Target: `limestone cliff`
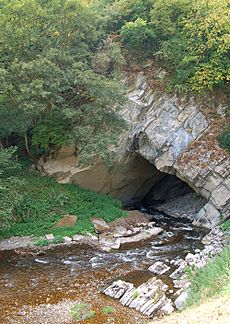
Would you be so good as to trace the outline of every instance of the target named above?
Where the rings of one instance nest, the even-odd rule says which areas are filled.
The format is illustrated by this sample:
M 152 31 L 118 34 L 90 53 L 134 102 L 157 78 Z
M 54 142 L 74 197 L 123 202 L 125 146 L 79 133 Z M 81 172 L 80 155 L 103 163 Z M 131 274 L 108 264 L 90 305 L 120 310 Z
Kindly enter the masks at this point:
M 153 186 L 160 182 L 166 174 L 176 175 L 180 179 L 187 183 L 195 192 L 206 200 L 206 204 L 194 216 L 194 223 L 210 227 L 217 223 L 221 212 L 226 218 L 230 213 L 230 157 L 228 153 L 219 147 L 215 137 L 222 122 L 225 108 L 224 104 L 216 104 L 214 117 L 206 116 L 207 108 L 204 103 L 198 103 L 194 97 L 182 97 L 175 94 L 168 94 L 157 87 L 148 85 L 151 83 L 142 71 L 129 77 L 129 99 L 121 113 L 130 128 L 121 135 L 119 148 L 115 150 L 116 160 L 113 167 L 109 169 L 101 162 L 91 167 L 82 169 L 78 165 L 78 158 L 74 147 L 64 148 L 58 152 L 56 156 L 41 162 L 42 168 L 46 174 L 55 176 L 62 183 L 72 182 L 77 183 L 83 187 L 110 194 L 121 199 L 126 203 L 131 203 L 143 199 Z M 156 70 L 154 77 L 156 82 L 160 83 L 165 74 L 163 70 Z

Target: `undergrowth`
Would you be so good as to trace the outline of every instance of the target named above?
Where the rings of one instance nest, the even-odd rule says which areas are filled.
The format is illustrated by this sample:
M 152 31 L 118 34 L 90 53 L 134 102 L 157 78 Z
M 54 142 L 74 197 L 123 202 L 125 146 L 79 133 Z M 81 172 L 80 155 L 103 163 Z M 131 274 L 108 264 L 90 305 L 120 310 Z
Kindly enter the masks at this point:
M 24 185 L 21 187 L 22 199 L 15 211 L 15 221 L 10 223 L 10 227 L 0 228 L 0 237 L 4 238 L 12 236 L 25 236 L 29 235 L 40 236 L 51 233 L 56 237 L 71 236 L 75 234 L 84 234 L 94 231 L 90 218 L 95 216 L 100 217 L 109 222 L 127 214 L 121 208 L 121 202 L 109 196 L 83 189 L 76 185 L 72 184 L 58 184 L 54 179 L 41 175 L 36 172 L 30 172 L 26 171 L 20 176 L 23 180 Z M 63 227 L 51 228 L 56 223 L 65 215 L 77 215 L 77 221 L 74 227 Z
M 227 246 L 220 254 L 213 259 L 208 262 L 203 268 L 197 269 L 194 274 L 191 270 L 188 274 L 192 283 L 190 293 L 187 302 L 186 306 L 191 306 L 194 304 L 199 304 L 208 298 L 211 298 L 222 294 L 226 295 L 230 295 L 230 281 L 229 283 L 230 275 L 230 246 Z
M 74 305 L 73 305 L 70 311 L 71 316 L 78 322 L 83 321 L 89 319 L 90 319 L 95 316 L 95 311 L 91 310 L 89 305 L 87 304 L 79 303 Z

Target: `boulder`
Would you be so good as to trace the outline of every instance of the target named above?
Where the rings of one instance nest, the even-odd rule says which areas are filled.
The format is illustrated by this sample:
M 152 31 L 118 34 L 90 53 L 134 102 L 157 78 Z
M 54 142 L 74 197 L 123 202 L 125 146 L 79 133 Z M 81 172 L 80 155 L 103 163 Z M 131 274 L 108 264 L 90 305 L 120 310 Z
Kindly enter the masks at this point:
M 65 243 L 71 242 L 72 240 L 72 238 L 67 236 L 64 236 L 63 238 Z
M 182 310 L 186 303 L 188 297 L 189 291 L 189 289 L 185 289 L 187 290 L 183 290 L 181 294 L 178 296 L 174 302 L 175 305 L 178 310 Z
M 173 279 L 185 279 L 182 277 L 186 277 L 185 272 L 186 271 L 184 271 L 187 265 L 186 261 L 182 261 L 181 260 L 180 265 L 169 277 Z
M 118 281 L 113 282 L 110 286 L 105 289 L 104 289 L 103 293 L 110 297 L 115 298 L 117 299 L 122 297 L 124 294 L 126 292 L 132 289 L 133 289 L 134 285 L 130 283 L 120 280 L 116 280 Z
M 52 234 L 46 234 L 45 237 L 47 240 L 53 240 L 54 239 L 54 235 Z
M 103 250 L 105 248 L 115 249 L 119 249 L 120 247 L 120 239 L 118 238 L 114 238 L 112 234 L 104 234 L 100 235 L 99 239 L 99 243 Z
M 55 228 L 60 227 L 74 227 L 76 224 L 77 220 L 77 216 L 73 215 L 65 215 L 62 219 L 57 222 L 53 227 Z
M 147 240 L 163 232 L 163 229 L 159 227 L 154 227 L 142 231 L 132 236 L 128 237 L 124 237 L 120 238 L 120 242 L 121 244 L 136 243 L 138 242 Z
M 147 269 L 155 274 L 161 275 L 165 273 L 170 270 L 170 267 L 166 265 L 162 262 L 160 261 L 158 261 L 156 262 Z
M 109 224 L 112 231 L 115 231 L 118 226 L 122 226 L 126 228 L 128 230 L 132 230 L 133 227 L 139 227 L 139 226 L 143 227 L 148 225 L 149 221 L 149 220 L 146 215 L 138 210 L 127 211 L 128 214 L 127 217 L 124 217 L 117 219 Z
M 72 238 L 73 241 L 80 241 L 84 239 L 84 236 L 82 235 L 75 234 Z
M 116 226 L 113 232 L 113 236 L 115 237 L 119 237 L 126 236 L 127 234 L 127 228 L 123 226 Z
M 101 234 L 109 231 L 110 229 L 109 225 L 101 218 L 92 218 L 91 220 L 93 225 L 96 232 L 96 233 Z
M 171 300 L 166 297 L 165 293 L 168 288 L 160 279 L 152 278 L 151 279 L 139 286 L 140 287 L 135 288 L 133 284 L 120 280 L 115 282 L 103 291 L 108 296 L 119 299 L 120 303 L 125 306 L 136 309 L 145 315 L 149 316 L 153 316 L 157 313 L 162 314 L 169 314 L 174 310 Z

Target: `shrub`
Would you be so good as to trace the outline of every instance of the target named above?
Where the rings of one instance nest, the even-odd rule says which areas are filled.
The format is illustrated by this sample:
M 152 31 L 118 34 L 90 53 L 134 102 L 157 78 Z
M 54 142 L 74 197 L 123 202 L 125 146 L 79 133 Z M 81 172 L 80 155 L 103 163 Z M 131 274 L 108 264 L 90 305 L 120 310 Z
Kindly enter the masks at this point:
M 55 237 L 52 241 L 53 244 L 59 244 L 64 242 L 64 238 L 60 235 L 59 235 L 55 236 Z
M 230 127 L 228 127 L 228 128 L 224 130 L 224 132 L 219 135 L 218 138 L 219 143 L 221 147 L 227 149 L 230 153 Z
M 140 59 L 142 57 L 146 57 L 151 53 L 152 45 L 156 37 L 152 29 L 148 26 L 147 21 L 141 18 L 137 18 L 134 22 L 126 22 L 126 23 L 121 29 L 121 36 L 122 40 L 129 52 L 135 55 Z
M 4 149 L 0 148 L 0 225 L 4 226 L 8 226 L 12 220 L 13 216 L 15 216 L 15 210 L 19 205 L 21 201 L 22 197 L 20 190 L 23 184 L 23 180 L 19 176 L 20 166 L 19 162 L 15 160 L 16 148 L 10 147 L 12 148 Z
M 45 239 L 40 239 L 33 244 L 36 246 L 42 246 L 40 247 L 48 246 L 49 245 L 49 241 Z
M 0 237 L 19 236 L 33 235 L 40 236 L 51 233 L 56 237 L 71 236 L 75 234 L 84 234 L 87 232 L 94 232 L 94 228 L 91 222 L 91 217 L 102 217 L 107 223 L 128 214 L 121 209 L 121 202 L 109 196 L 83 189 L 76 185 L 72 184 L 59 184 L 52 178 L 42 176 L 36 172 L 27 171 L 20 175 L 20 181 L 21 179 L 25 182 L 20 188 L 19 193 L 22 197 L 19 203 L 15 208 L 15 212 L 18 217 L 17 221 L 11 221 L 9 228 L 0 228 Z M 63 217 L 63 215 L 76 215 L 78 219 L 75 226 L 69 228 L 61 227 L 53 228 L 53 225 Z

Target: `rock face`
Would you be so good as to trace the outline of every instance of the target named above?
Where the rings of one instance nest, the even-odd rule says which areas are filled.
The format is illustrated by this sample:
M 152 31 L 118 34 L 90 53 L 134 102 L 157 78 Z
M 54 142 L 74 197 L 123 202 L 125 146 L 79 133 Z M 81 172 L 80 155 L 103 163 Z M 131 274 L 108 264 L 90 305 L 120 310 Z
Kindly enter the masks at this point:
M 118 299 L 125 306 L 136 309 L 145 315 L 152 317 L 156 314 L 162 314 L 166 315 L 171 313 L 174 309 L 172 305 L 171 300 L 166 297 L 165 293 L 169 287 L 160 280 L 153 277 L 145 283 L 136 288 L 132 285 L 134 284 L 119 280 L 113 283 L 103 291 L 105 295 Z
M 78 167 L 78 159 L 75 148 L 67 148 L 60 151 L 54 156 L 45 161 L 41 161 L 41 167 L 46 174 L 55 176 L 62 183 L 72 182 L 77 183 L 83 187 L 110 194 L 121 199 L 127 204 L 132 204 L 144 198 L 146 194 L 164 178 L 166 174 L 174 175 L 189 185 L 197 194 L 205 199 L 204 203 L 192 216 L 194 224 L 201 225 L 211 228 L 218 222 L 220 213 L 227 217 L 230 212 L 230 155 L 218 146 L 216 136 L 222 127 L 224 119 L 223 115 L 224 105 L 213 107 L 212 101 L 202 103 L 193 97 L 180 97 L 175 94 L 167 94 L 155 86 L 150 87 L 149 83 L 159 84 L 159 75 L 163 75 L 161 70 L 155 70 L 150 81 L 143 72 L 138 73 L 129 78 L 129 100 L 121 112 L 122 117 L 127 121 L 130 129 L 122 134 L 119 147 L 116 151 L 116 161 L 110 170 L 100 160 L 93 167 L 83 168 Z M 206 117 L 207 105 L 215 114 L 209 113 Z

